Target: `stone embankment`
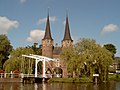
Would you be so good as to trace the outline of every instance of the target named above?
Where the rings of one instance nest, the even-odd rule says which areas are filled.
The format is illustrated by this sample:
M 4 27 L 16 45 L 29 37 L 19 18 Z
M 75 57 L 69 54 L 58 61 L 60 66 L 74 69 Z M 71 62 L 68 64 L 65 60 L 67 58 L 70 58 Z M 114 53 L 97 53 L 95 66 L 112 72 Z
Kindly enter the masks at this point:
M 22 82 L 22 79 L 20 78 L 0 78 L 0 82 Z

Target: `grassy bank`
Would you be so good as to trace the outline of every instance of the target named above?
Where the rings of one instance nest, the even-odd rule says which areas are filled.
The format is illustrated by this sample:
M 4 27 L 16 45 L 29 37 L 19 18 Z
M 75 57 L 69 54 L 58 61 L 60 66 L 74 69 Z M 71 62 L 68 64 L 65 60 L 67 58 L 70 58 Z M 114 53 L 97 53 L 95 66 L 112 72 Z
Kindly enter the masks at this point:
M 80 78 L 52 78 L 48 81 L 50 82 L 54 82 L 67 83 L 90 83 L 94 81 L 88 77 L 82 77 Z M 108 77 L 108 81 L 120 81 L 120 75 L 116 74 L 110 74 Z
M 110 74 L 108 77 L 108 81 L 120 81 L 120 74 Z
M 93 82 L 90 78 L 86 77 L 82 77 L 80 78 L 53 78 L 48 81 L 51 82 L 55 82 L 68 83 L 88 83 L 89 81 L 89 83 L 92 82 Z

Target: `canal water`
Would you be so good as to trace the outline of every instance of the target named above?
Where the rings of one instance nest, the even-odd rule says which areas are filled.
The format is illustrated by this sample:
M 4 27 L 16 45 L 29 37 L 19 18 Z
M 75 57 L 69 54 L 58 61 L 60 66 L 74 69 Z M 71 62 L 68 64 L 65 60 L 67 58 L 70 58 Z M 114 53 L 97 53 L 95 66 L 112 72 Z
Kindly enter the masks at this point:
M 0 90 L 120 90 L 120 82 L 110 82 L 106 83 L 97 84 L 89 83 L 41 83 L 43 84 L 38 83 L 30 84 L 16 83 L 0 83 Z

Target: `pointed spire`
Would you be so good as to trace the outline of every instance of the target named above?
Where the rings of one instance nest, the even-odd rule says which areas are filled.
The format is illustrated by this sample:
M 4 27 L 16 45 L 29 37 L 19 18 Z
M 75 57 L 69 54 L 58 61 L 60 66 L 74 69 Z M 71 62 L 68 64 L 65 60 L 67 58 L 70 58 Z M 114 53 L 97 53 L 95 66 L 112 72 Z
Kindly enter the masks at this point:
M 65 32 L 63 40 L 69 40 L 73 41 L 70 34 L 69 23 L 68 18 L 68 14 L 66 17 L 66 23 L 65 28 Z
M 50 27 L 49 14 L 49 10 L 48 8 L 48 13 L 46 26 L 44 38 L 42 39 L 51 39 L 52 40 L 51 34 Z

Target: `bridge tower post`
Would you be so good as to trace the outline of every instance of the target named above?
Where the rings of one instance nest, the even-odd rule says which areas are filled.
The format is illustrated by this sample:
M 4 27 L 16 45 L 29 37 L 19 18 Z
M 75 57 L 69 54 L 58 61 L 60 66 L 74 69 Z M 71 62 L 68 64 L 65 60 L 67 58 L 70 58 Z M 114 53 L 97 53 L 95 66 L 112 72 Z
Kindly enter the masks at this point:
M 46 76 L 45 73 L 45 57 L 42 62 L 43 64 L 43 81 L 46 81 L 44 80 Z
M 38 63 L 37 59 L 35 59 L 35 77 L 37 77 L 37 63 Z

